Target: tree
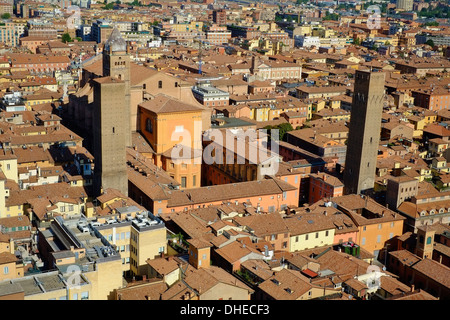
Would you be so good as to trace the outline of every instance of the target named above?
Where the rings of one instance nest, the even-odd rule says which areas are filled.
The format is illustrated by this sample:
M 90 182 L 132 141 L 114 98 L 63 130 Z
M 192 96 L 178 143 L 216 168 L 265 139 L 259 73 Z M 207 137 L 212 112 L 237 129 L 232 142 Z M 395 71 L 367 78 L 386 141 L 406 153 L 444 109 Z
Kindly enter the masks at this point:
M 5 20 L 10 18 L 11 17 L 10 13 L 5 13 L 1 15 L 1 18 Z
M 103 8 L 103 9 L 110 10 L 114 9 L 114 6 L 115 4 L 111 2 L 111 3 L 106 4 Z
M 71 42 L 73 41 L 69 33 L 64 33 L 62 36 L 62 42 L 67 43 L 67 42 Z
M 338 21 L 339 19 L 339 14 L 333 13 L 327 13 L 327 15 L 322 19 L 325 21 L 329 20 Z
M 360 45 L 360 40 L 357 36 L 353 41 L 353 44 L 356 45 Z
M 434 47 L 434 41 L 430 39 L 426 41 L 425 44 L 430 45 L 428 46 Z

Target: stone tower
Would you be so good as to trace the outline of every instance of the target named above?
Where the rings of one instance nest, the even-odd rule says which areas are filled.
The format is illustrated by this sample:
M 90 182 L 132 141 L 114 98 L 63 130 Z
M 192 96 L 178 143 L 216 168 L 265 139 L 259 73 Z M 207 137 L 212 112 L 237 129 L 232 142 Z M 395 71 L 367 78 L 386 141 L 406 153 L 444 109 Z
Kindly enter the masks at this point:
M 112 32 L 110 37 L 105 44 L 105 50 L 103 54 L 103 77 L 93 80 L 94 95 L 93 110 L 93 153 L 95 158 L 94 181 L 94 192 L 98 197 L 104 189 L 112 188 L 116 189 L 128 196 L 128 183 L 126 157 L 126 147 L 130 145 L 129 141 L 131 136 L 130 127 L 129 86 L 130 73 L 129 68 L 129 58 L 126 54 L 126 44 L 117 29 Z
M 350 123 L 345 164 L 344 181 L 344 194 L 358 194 L 368 192 L 373 189 L 375 181 L 375 174 L 381 126 L 381 120 L 384 97 L 385 74 L 382 72 L 373 72 L 356 70 L 355 81 Z

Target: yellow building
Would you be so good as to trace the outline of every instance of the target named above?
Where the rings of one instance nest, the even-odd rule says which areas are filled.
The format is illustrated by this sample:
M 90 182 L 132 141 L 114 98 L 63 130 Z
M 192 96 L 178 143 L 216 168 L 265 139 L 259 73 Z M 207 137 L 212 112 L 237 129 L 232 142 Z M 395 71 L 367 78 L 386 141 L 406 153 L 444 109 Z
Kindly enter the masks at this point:
M 22 277 L 24 272 L 23 265 L 15 255 L 9 252 L 2 252 L 0 255 L 0 281 L 14 279 Z
M 189 248 L 188 252 L 189 256 L 189 264 L 193 266 L 198 269 L 201 268 L 210 268 L 210 248 L 212 245 L 208 242 L 204 240 L 200 239 L 190 239 L 186 241 L 189 243 Z
M 42 259 L 48 266 L 51 270 L 57 268 L 66 279 L 66 287 L 60 288 L 65 290 L 69 289 L 68 298 L 72 300 L 88 299 L 99 300 L 103 300 L 110 299 L 114 289 L 121 288 L 123 285 L 122 261 L 120 256 L 114 248 L 93 226 L 88 224 L 86 220 L 69 219 L 65 220 L 58 216 L 53 220 L 48 228 L 40 228 L 38 247 Z M 61 250 L 53 245 L 54 241 L 58 241 L 65 244 L 66 250 Z M 84 283 L 91 285 L 84 292 L 82 297 L 78 290 L 82 287 Z
M 16 182 L 17 184 L 18 180 L 18 174 L 17 155 L 16 155 L 10 150 L 4 150 L 0 155 L 0 168 L 3 173 L 8 180 L 12 180 Z
M 292 252 L 305 250 L 323 246 L 334 245 L 335 225 L 322 214 L 311 214 L 309 215 L 296 215 L 291 218 L 287 218 L 284 220 L 290 232 L 289 251 Z M 300 220 L 302 220 L 300 224 Z
M 142 275 L 147 273 L 147 260 L 167 253 L 167 231 L 164 224 L 158 220 L 157 224 L 149 225 L 132 224 L 131 231 L 131 242 L 130 246 L 131 250 L 130 255 L 130 270 L 133 275 Z

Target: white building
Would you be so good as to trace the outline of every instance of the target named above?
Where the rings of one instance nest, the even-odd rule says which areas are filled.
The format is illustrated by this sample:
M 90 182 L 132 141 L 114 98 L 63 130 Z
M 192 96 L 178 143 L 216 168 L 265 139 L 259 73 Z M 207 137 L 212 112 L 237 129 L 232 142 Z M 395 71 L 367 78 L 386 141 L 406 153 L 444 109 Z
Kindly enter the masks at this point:
M 296 35 L 294 39 L 296 48 L 297 47 L 306 47 L 308 48 L 313 46 L 318 47 L 320 47 L 321 41 L 321 39 L 317 36 L 312 36 Z

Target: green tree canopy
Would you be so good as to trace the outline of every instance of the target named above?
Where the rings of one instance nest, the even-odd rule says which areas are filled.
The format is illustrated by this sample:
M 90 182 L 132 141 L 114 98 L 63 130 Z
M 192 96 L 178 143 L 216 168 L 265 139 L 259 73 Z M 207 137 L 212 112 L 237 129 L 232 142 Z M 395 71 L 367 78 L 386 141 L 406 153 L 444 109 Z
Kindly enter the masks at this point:
M 112 10 L 114 7 L 115 3 L 111 3 L 113 2 L 107 4 L 102 8 L 108 10 Z
M 1 18 L 6 20 L 7 19 L 11 18 L 11 17 L 10 13 L 5 13 L 1 15 Z
M 333 13 L 327 13 L 327 15 L 322 19 L 325 21 L 329 20 L 338 21 L 339 19 L 339 14 Z
M 71 42 L 73 41 L 69 33 L 64 33 L 62 36 L 62 42 L 67 43 L 67 42 Z
M 263 129 L 266 129 L 268 134 L 269 134 L 269 140 L 272 133 L 271 129 L 275 129 L 279 130 L 279 138 L 278 136 L 279 141 L 285 141 L 286 133 L 290 131 L 294 130 L 291 124 L 289 123 L 283 123 L 275 126 L 271 126 L 269 125 L 264 127 Z

